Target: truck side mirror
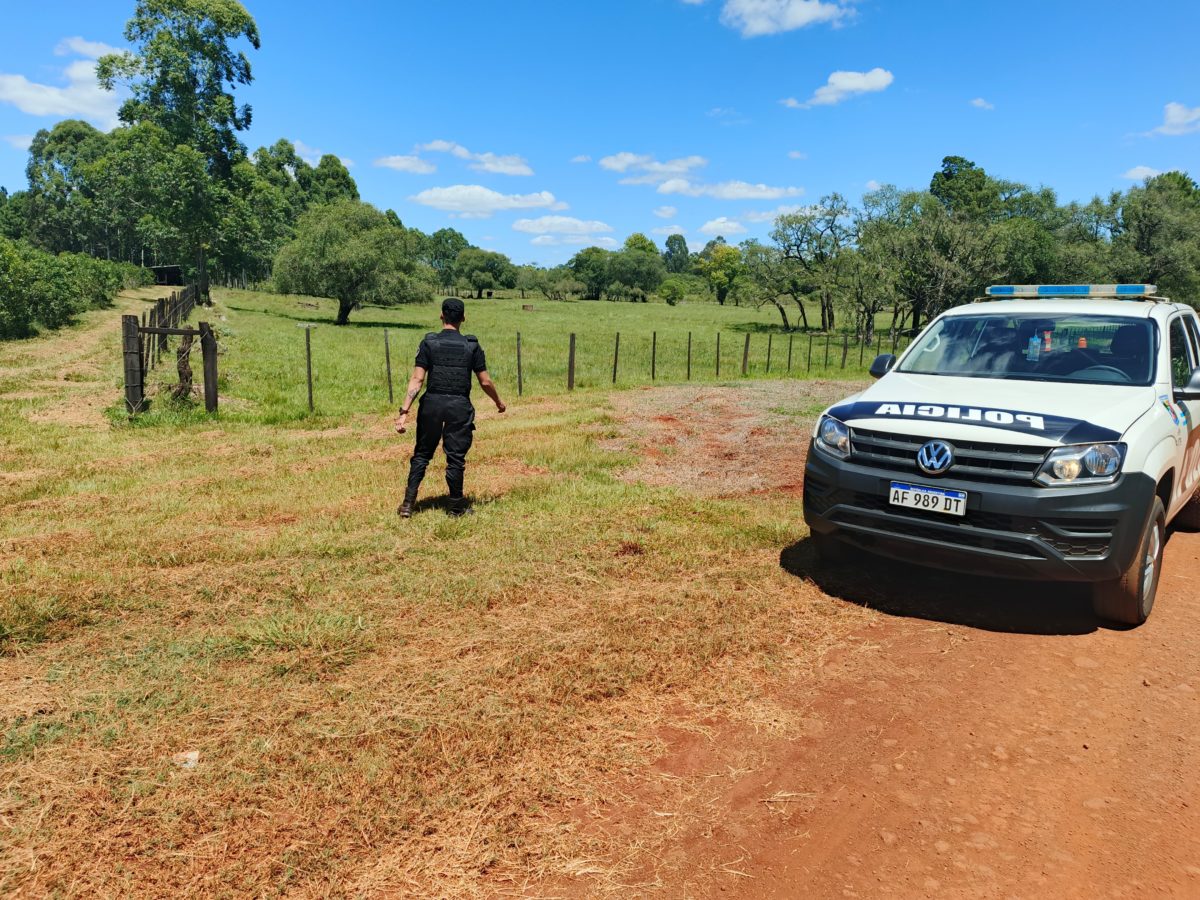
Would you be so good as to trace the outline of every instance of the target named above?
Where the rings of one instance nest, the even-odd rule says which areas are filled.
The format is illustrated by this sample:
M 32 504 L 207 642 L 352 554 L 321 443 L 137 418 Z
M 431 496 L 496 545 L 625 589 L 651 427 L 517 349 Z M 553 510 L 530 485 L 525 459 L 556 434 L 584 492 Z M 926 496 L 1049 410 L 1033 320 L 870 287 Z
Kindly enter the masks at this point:
M 1181 388 L 1175 388 L 1173 393 L 1176 400 L 1185 401 L 1200 400 L 1200 367 L 1193 370 L 1187 384 Z
M 892 354 L 881 354 L 874 359 L 870 367 L 869 374 L 874 378 L 879 379 L 889 372 L 894 366 L 896 362 L 896 357 Z

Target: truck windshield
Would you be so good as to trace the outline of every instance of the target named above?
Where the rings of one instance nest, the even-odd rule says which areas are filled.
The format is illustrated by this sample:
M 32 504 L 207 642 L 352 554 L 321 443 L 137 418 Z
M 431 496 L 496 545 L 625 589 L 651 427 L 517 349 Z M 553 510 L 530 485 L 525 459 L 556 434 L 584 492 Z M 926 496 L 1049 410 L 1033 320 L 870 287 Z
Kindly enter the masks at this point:
M 1146 385 L 1153 383 L 1154 326 L 1145 318 L 1076 314 L 984 314 L 946 316 L 932 324 L 906 355 L 898 371 L 932 375 L 1068 382 Z

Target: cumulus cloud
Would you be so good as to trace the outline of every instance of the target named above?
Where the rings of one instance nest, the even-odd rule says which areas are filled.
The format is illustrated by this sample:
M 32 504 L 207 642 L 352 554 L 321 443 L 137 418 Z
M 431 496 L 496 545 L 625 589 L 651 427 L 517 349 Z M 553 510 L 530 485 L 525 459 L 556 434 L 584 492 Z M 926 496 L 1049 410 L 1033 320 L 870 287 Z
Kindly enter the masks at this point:
M 994 110 L 994 105 L 981 97 L 977 97 L 970 101 L 970 105 L 976 108 L 987 110 Z
M 588 235 L 613 231 L 611 226 L 601 221 L 593 220 L 587 221 L 572 217 L 547 215 L 534 219 L 523 218 L 515 221 L 512 226 L 514 230 L 531 234 Z
M 793 150 L 788 152 L 788 158 L 794 160 L 803 160 L 807 159 L 808 155 L 804 152 L 796 150 Z
M 793 98 L 787 98 L 779 102 L 790 108 L 807 108 L 823 105 L 834 105 L 861 94 L 883 91 L 894 82 L 894 77 L 891 72 L 880 67 L 876 67 L 866 72 L 844 71 L 834 71 L 829 77 L 826 84 L 818 88 L 810 99 L 803 103 Z
M 379 158 L 373 163 L 377 167 L 389 168 L 398 171 L 413 174 L 430 174 L 436 172 L 436 166 L 428 161 L 414 155 L 394 155 Z
M 668 236 L 678 234 L 682 235 L 686 233 L 682 227 L 676 224 L 675 224 L 653 228 L 652 233 L 656 235 Z
M 547 208 L 555 210 L 567 209 L 567 205 L 557 200 L 553 194 L 547 191 L 520 195 L 516 194 L 506 195 L 479 185 L 454 185 L 427 189 L 409 198 L 411 201 L 443 211 L 462 218 L 487 218 L 498 212 L 522 209 Z
M 668 205 L 664 206 L 661 206 L 653 210 L 654 215 L 661 218 L 672 218 L 676 215 L 678 211 L 676 207 Z
M 14 148 L 20 151 L 27 151 L 31 144 L 34 136 L 26 134 L 19 134 L 15 135 L 7 135 L 3 136 L 3 140 Z
M 574 157 L 570 160 L 571 163 L 576 164 L 590 163 L 592 160 L 592 156 L 585 154 L 581 154 Z
M 302 141 L 298 140 L 293 140 L 292 142 L 298 156 L 305 162 L 314 167 L 318 165 L 321 158 L 326 155 L 324 151 L 306 144 Z M 354 164 L 353 160 L 343 157 L 337 157 L 346 168 L 353 168 Z M 376 165 L 380 165 L 377 160 Z
M 678 194 L 695 197 L 705 196 L 723 200 L 772 200 L 798 196 L 804 193 L 803 188 L 791 186 L 772 186 L 760 183 L 754 184 L 743 181 L 730 181 L 711 184 L 695 183 L 683 178 L 675 178 L 664 182 L 658 186 L 658 192 L 664 194 Z
M 55 85 L 34 82 L 19 74 L 0 74 L 0 103 L 9 103 L 24 113 L 37 116 L 76 117 L 87 120 L 106 130 L 116 127 L 119 123 L 117 115 L 120 99 L 116 93 L 103 90 L 96 81 L 95 57 L 116 49 L 98 42 L 85 41 L 81 38 L 69 38 L 59 44 L 55 52 L 59 55 L 74 55 L 87 57 L 67 64 L 61 77 L 65 84 Z
M 516 176 L 529 176 L 535 173 L 524 158 L 517 155 L 498 155 L 492 152 L 476 153 L 457 143 L 443 140 L 436 140 L 416 148 L 422 151 L 448 153 L 455 157 L 469 162 L 469 168 L 477 171 Z
M 1148 133 L 1175 136 L 1200 131 L 1200 106 L 1190 108 L 1180 103 L 1172 102 L 1166 104 L 1164 108 L 1164 123 Z
M 770 210 L 747 211 L 738 218 L 754 223 L 772 222 L 781 215 L 787 215 L 801 212 L 806 208 L 801 205 L 782 205 Z
M 854 0 L 835 0 L 831 3 L 824 0 L 725 0 L 720 17 L 722 24 L 739 31 L 743 37 L 755 37 L 789 31 L 824 23 L 836 26 L 855 14 L 848 4 Z
M 709 221 L 700 227 L 699 231 L 704 234 L 712 236 L 723 235 L 721 236 L 743 233 L 747 230 L 740 222 L 722 216 Z
M 876 180 L 872 179 L 866 182 L 864 186 L 867 191 L 878 191 L 882 187 L 881 183 Z
M 529 241 L 532 245 L 541 247 L 560 246 L 598 246 L 608 248 L 617 247 L 618 243 L 615 239 L 605 236 L 597 237 L 590 235 L 570 235 L 542 234 Z
M 1135 181 L 1144 181 L 1145 179 L 1154 177 L 1163 173 L 1161 171 L 1144 165 L 1140 165 L 1134 167 L 1122 174 L 1123 178 Z
M 661 162 L 648 155 L 629 152 L 621 152 L 600 159 L 599 164 L 604 169 L 626 175 L 619 183 L 626 184 L 658 184 L 673 178 L 687 175 L 691 170 L 707 165 L 708 160 L 702 156 L 694 155 Z

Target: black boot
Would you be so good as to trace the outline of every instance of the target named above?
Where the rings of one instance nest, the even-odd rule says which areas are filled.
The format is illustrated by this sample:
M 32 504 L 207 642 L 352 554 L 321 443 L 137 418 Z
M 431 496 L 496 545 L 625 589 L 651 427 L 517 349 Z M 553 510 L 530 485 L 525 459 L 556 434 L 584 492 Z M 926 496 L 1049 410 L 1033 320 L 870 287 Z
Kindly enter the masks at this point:
M 473 511 L 469 505 L 466 497 L 450 497 L 447 510 L 447 514 L 452 517 L 460 517 L 473 514 Z
M 412 489 L 407 490 L 403 501 L 397 510 L 397 514 L 402 518 L 411 518 L 416 500 L 417 496 L 417 491 Z

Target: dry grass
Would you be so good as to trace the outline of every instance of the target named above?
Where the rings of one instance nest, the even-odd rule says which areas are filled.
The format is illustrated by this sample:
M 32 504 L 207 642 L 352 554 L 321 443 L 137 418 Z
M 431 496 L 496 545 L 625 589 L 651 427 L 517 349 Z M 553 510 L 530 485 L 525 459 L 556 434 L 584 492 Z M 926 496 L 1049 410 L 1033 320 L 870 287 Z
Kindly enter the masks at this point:
M 478 515 L 453 521 L 432 507 L 403 523 L 393 513 L 410 444 L 390 434 L 387 420 L 350 417 L 313 430 L 225 422 L 134 429 L 53 425 L 42 406 L 0 396 L 4 456 L 0 474 L 0 732 L 0 893 L 17 896 L 494 895 L 526 893 L 535 879 L 568 893 L 625 892 L 634 883 L 652 885 L 655 855 L 689 814 L 696 790 L 681 786 L 661 830 L 632 834 L 587 826 L 589 812 L 658 779 L 647 766 L 664 749 L 661 728 L 725 719 L 788 733 L 804 726 L 794 687 L 814 658 L 862 618 L 779 570 L 779 552 L 803 533 L 799 504 L 787 495 L 710 498 L 618 478 L 634 456 L 598 446 L 618 433 L 607 398 L 595 394 L 515 405 L 504 418 L 483 414 L 467 477 Z M 105 367 L 106 345 L 73 361 Z M 430 470 L 426 494 L 440 494 L 441 469 Z M 199 752 L 195 767 L 182 767 L 176 755 Z

